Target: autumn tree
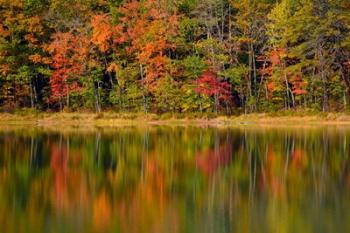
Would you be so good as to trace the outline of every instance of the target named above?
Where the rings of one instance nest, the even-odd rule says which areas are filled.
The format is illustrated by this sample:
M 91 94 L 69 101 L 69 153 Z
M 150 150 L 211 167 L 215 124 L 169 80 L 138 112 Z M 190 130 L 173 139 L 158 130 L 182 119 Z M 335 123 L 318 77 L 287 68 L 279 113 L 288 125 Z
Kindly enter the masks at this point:
M 159 1 L 151 0 L 138 2 L 133 0 L 122 5 L 120 11 L 123 16 L 120 19 L 124 29 L 126 38 L 129 44 L 126 49 L 128 54 L 134 57 L 139 66 L 140 82 L 142 86 L 144 99 L 144 110 L 147 111 L 147 103 L 146 99 L 147 91 L 152 93 L 157 88 L 157 84 L 160 79 L 164 78 L 168 71 L 167 68 L 167 64 L 169 64 L 171 51 L 174 47 L 171 38 L 175 36 L 177 32 L 177 19 L 176 15 L 172 10 L 167 8 L 166 1 Z
M 63 100 L 66 99 L 66 105 L 69 109 L 70 103 L 70 96 L 72 92 L 78 92 L 81 87 L 79 79 L 84 71 L 84 64 L 88 53 L 86 44 L 88 43 L 88 40 L 81 37 L 82 36 L 77 36 L 69 32 L 64 33 L 58 33 L 53 35 L 52 41 L 47 49 L 52 56 L 52 65 L 51 65 L 54 70 L 50 78 L 51 94 L 51 100 L 58 102 L 62 110 L 64 104 Z
M 47 57 L 41 42 L 47 40 L 46 29 L 42 22 L 43 18 L 43 12 L 46 6 L 40 1 L 4 1 L 0 2 L 1 6 L 0 27 L 0 74 L 2 91 L 1 98 L 4 104 L 11 105 L 15 107 L 35 107 L 38 103 L 42 103 L 45 80 L 49 74 L 48 65 L 51 61 Z
M 348 97 L 348 80 L 345 73 L 345 64 L 348 50 L 346 44 L 349 23 L 347 15 L 350 13 L 345 10 L 343 3 L 336 1 L 291 1 L 285 0 L 275 6 L 270 15 L 269 35 L 271 44 L 274 50 L 284 49 L 286 53 L 285 57 L 290 61 L 284 59 L 282 66 L 283 67 L 287 92 L 285 92 L 293 97 L 292 89 L 299 85 L 298 83 L 293 84 L 293 80 L 288 80 L 287 75 L 294 77 L 298 76 L 308 80 L 309 88 L 311 102 L 321 100 L 321 110 L 326 111 L 330 110 L 329 102 L 332 95 L 340 95 L 331 90 L 334 86 L 334 81 L 343 79 L 345 93 Z
M 246 104 L 250 111 L 257 110 L 257 103 L 260 80 L 258 72 L 258 68 L 257 57 L 261 55 L 266 48 L 265 44 L 267 39 L 266 34 L 267 13 L 269 10 L 273 1 L 265 0 L 232 0 L 231 3 L 232 7 L 236 13 L 232 16 L 234 23 L 231 30 L 234 38 L 236 41 L 236 53 L 243 56 L 239 60 L 239 62 L 246 64 L 248 68 L 247 83 Z
M 220 81 L 217 75 L 212 71 L 207 70 L 203 73 L 197 81 L 197 84 L 195 90 L 197 93 L 202 94 L 206 96 L 211 97 L 214 99 L 215 112 L 217 113 L 219 109 L 220 105 L 220 103 L 224 103 L 226 107 L 231 101 L 231 85 L 228 83 L 224 81 Z

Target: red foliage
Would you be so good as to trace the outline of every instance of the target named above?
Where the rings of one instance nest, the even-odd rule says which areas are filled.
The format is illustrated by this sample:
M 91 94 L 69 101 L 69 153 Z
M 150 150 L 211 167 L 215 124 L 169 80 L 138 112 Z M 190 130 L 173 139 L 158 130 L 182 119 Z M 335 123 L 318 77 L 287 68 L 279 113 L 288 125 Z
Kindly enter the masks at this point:
M 51 155 L 50 166 L 53 174 L 54 184 L 56 207 L 59 208 L 63 208 L 64 199 L 66 198 L 65 193 L 66 195 L 66 183 L 65 181 L 68 175 L 68 154 L 66 149 L 55 144 L 51 146 Z
M 301 74 L 297 74 L 289 79 L 291 81 L 292 85 L 292 92 L 296 95 L 304 95 L 308 93 L 305 89 L 305 88 L 307 85 L 307 84 L 302 78 Z
M 197 87 L 195 88 L 195 92 L 211 97 L 216 96 L 219 100 L 226 101 L 226 102 L 231 100 L 231 86 L 228 82 L 219 80 L 217 74 L 211 71 L 205 71 L 199 78 L 197 81 Z
M 260 71 L 261 74 L 265 76 L 272 76 L 275 69 L 284 69 L 279 80 L 271 80 L 267 83 L 267 87 L 271 97 L 273 92 L 274 92 L 279 83 L 285 85 L 285 79 L 284 75 L 286 63 L 288 63 L 287 55 L 285 49 L 281 48 L 278 48 L 268 53 L 266 56 L 259 58 L 259 61 L 263 62 L 268 65 L 263 67 Z M 292 73 L 286 74 L 289 83 L 292 89 L 293 94 L 298 95 L 304 95 L 308 93 L 305 89 L 307 83 L 303 80 L 301 72 L 299 73 Z M 285 59 L 285 64 L 282 63 L 283 59 Z
M 51 90 L 52 94 L 51 97 L 53 100 L 60 99 L 66 96 L 71 92 L 80 90 L 80 86 L 78 81 L 79 75 L 83 72 L 84 68 L 84 62 L 88 54 L 88 41 L 85 37 L 81 36 L 76 36 L 69 32 L 65 33 L 58 33 L 54 34 L 52 43 L 48 46 L 48 50 L 52 56 L 52 63 L 51 65 L 54 70 L 51 76 L 50 81 Z
M 214 174 L 220 167 L 226 166 L 231 162 L 232 152 L 232 146 L 228 144 L 224 144 L 215 149 L 206 151 L 207 152 L 197 154 L 196 157 L 196 162 L 198 166 L 205 174 L 209 176 Z

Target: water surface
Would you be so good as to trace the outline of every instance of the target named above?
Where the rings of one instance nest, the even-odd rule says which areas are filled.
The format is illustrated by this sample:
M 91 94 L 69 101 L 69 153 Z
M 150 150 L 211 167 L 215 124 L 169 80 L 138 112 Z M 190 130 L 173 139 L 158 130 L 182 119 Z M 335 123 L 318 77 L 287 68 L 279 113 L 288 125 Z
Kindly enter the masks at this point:
M 246 232 L 258 233 L 280 232 L 285 233 L 305 232 L 350 232 L 350 130 L 343 127 L 283 128 L 260 128 L 256 127 L 240 128 L 163 127 L 138 128 L 53 130 L 25 127 L 0 130 L 0 232 L 13 233 L 67 233 L 132 232 L 163 233 L 182 232 L 197 233 Z

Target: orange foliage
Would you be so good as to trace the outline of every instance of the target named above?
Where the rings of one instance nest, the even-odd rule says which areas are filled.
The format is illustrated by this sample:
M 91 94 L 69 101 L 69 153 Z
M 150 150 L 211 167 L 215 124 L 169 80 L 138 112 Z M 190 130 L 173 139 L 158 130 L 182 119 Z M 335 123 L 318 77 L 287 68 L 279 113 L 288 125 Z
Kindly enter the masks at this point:
M 35 55 L 31 55 L 29 56 L 29 60 L 30 60 L 34 63 L 40 63 L 42 60 L 42 56 L 38 54 L 33 54 Z
M 276 87 L 280 84 L 285 85 L 285 79 L 284 74 L 286 67 L 282 63 L 283 59 L 287 58 L 286 50 L 282 48 L 278 48 L 268 53 L 267 57 L 260 57 L 259 60 L 261 62 L 263 61 L 268 63 L 268 65 L 263 67 L 260 71 L 261 74 L 265 76 L 272 76 L 275 69 L 284 69 L 279 80 L 272 80 L 268 81 L 267 86 L 270 98 L 272 97 L 272 93 L 275 91 Z M 302 77 L 302 72 L 297 73 L 292 73 L 286 74 L 289 83 L 291 87 L 293 94 L 298 95 L 303 95 L 307 94 L 306 88 L 308 83 L 304 81 Z
M 151 0 L 143 2 L 133 0 L 123 5 L 121 12 L 123 15 L 121 21 L 124 25 L 126 31 L 125 34 L 125 38 L 131 43 L 126 49 L 129 55 L 134 55 L 137 59 L 139 63 L 145 66 L 145 84 L 151 88 L 155 86 L 156 80 L 163 77 L 167 71 L 167 65 L 169 60 L 166 55 L 167 50 L 174 49 L 174 44 L 170 42 L 169 38 L 176 35 L 177 31 L 177 16 L 164 8 L 165 1 L 161 1 Z
M 100 51 L 104 53 L 116 46 L 125 42 L 126 42 L 127 38 L 125 34 L 123 33 L 123 29 L 121 25 L 113 25 L 111 19 L 111 17 L 106 14 L 101 14 L 99 15 L 94 15 L 91 20 L 92 31 L 92 35 L 91 42 L 98 47 Z
M 112 38 L 114 29 L 112 25 L 110 23 L 110 18 L 105 14 L 101 15 L 96 15 L 92 18 L 91 23 L 93 30 L 93 32 L 91 42 L 96 45 L 97 45 L 101 52 L 106 52 L 109 48 L 110 46 L 110 42 Z
M 38 43 L 38 39 L 34 36 L 35 35 L 31 33 L 24 36 L 26 37 L 24 37 L 30 44 L 34 44 Z
M 6 37 L 10 36 L 10 32 L 7 30 L 0 24 L 0 37 L 6 38 Z
M 118 65 L 115 63 L 111 63 L 107 68 L 107 72 L 116 72 L 118 69 Z
M 10 66 L 7 64 L 0 64 L 0 74 L 6 76 L 10 71 Z
M 280 175 L 281 173 L 281 169 L 284 169 L 284 166 L 281 166 L 283 161 L 280 155 L 275 153 L 274 148 L 273 150 L 272 146 L 268 146 L 267 151 L 267 157 L 264 176 L 263 185 L 267 185 L 267 187 L 277 199 L 277 197 L 281 198 L 285 196 L 286 192 L 285 187 L 285 183 Z
M 297 168 L 301 166 L 303 162 L 303 157 L 305 153 L 302 149 L 297 148 L 295 149 L 294 150 L 292 154 L 292 165 Z
M 145 163 L 145 172 L 144 176 L 145 176 L 144 180 L 140 184 L 139 189 L 140 187 L 140 192 L 144 194 L 143 198 L 145 198 L 147 202 L 153 202 L 155 198 L 159 201 L 159 205 L 161 206 L 163 205 L 165 196 L 164 197 L 165 191 L 165 179 L 163 170 L 159 167 L 155 158 L 151 157 L 152 158 L 147 159 Z
M 68 196 L 66 190 L 66 182 L 65 182 L 68 170 L 68 164 L 67 151 L 64 149 L 56 145 L 53 145 L 52 149 L 51 160 L 50 164 L 54 177 L 54 202 L 56 206 L 57 209 L 63 209 L 68 208 L 69 205 L 68 200 Z
M 282 60 L 286 55 L 286 53 L 285 49 L 281 48 L 283 49 L 277 49 L 270 52 L 270 61 L 273 67 L 276 66 L 280 65 Z
M 286 57 L 286 53 L 285 49 L 276 49 L 272 51 L 271 51 L 266 55 L 258 57 L 258 59 L 257 60 L 261 62 L 268 62 L 269 64 L 268 66 L 264 67 L 260 70 L 260 73 L 263 75 L 271 76 L 274 68 L 280 66 L 283 58 Z
M 107 195 L 105 191 L 104 191 L 99 194 L 99 196 L 94 200 L 93 207 L 93 223 L 94 229 L 98 232 L 104 232 L 109 229 L 108 228 L 110 224 L 111 220 L 111 205 L 110 200 Z
M 28 21 L 28 28 L 27 26 L 28 32 L 34 33 L 43 34 L 44 34 L 43 32 L 43 28 L 42 19 L 38 16 L 35 16 L 31 17 Z

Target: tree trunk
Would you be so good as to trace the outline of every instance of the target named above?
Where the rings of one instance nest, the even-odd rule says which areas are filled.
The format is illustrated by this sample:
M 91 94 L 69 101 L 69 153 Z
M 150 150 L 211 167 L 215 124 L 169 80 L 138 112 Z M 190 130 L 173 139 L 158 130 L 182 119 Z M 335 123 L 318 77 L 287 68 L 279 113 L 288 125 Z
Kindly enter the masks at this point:
M 115 90 L 115 85 L 113 81 L 113 78 L 110 72 L 108 70 L 107 73 L 107 74 L 109 78 L 109 81 L 111 85 L 111 89 L 114 90 Z M 106 71 L 108 67 L 106 56 L 104 55 L 103 59 L 104 58 L 105 67 Z
M 66 102 L 67 106 L 67 110 L 69 110 L 70 104 L 70 97 L 69 88 L 67 91 L 67 104 Z
M 346 66 L 342 64 L 341 67 L 341 75 L 344 83 L 345 89 L 346 101 L 347 99 L 346 104 L 346 108 L 349 108 L 350 106 L 350 85 L 349 76 L 349 72 L 347 68 L 348 67 L 344 67 Z
M 17 106 L 17 98 L 16 87 L 16 83 L 14 80 L 13 87 L 13 102 L 15 109 Z
M 250 50 L 249 51 L 249 56 L 248 60 L 249 64 L 248 63 L 249 68 L 248 83 L 248 87 L 249 97 L 252 97 L 252 54 Z
M 263 84 L 265 80 L 264 81 L 265 77 L 263 73 L 261 76 L 261 79 L 259 85 L 257 89 L 257 94 L 256 103 L 259 103 L 260 99 L 260 97 L 261 89 L 263 88 Z M 265 70 L 267 63 L 267 58 L 265 58 L 264 61 L 263 66 L 263 70 Z M 266 86 L 265 84 L 264 86 Z M 266 95 L 267 97 L 267 94 Z
M 218 114 L 218 110 L 219 104 L 218 94 L 215 94 L 214 98 L 215 104 L 215 114 Z
M 321 79 L 323 83 L 323 112 L 325 112 L 329 111 L 329 104 L 328 89 L 327 78 L 324 73 L 324 58 L 322 52 L 323 51 L 319 51 L 319 59 L 320 69 Z
M 291 99 L 292 103 L 292 107 L 296 106 L 295 105 L 295 102 L 293 93 L 289 85 L 287 74 L 285 70 L 285 64 L 283 64 L 284 76 L 286 88 L 286 105 L 287 109 L 290 109 L 290 102 L 289 102 Z
M 99 97 L 98 92 L 99 86 L 97 83 L 97 89 L 95 83 L 93 83 L 93 88 L 95 100 L 95 109 L 97 113 L 100 113 L 101 111 L 101 109 Z
M 251 44 L 252 61 L 253 75 L 254 80 L 253 78 L 254 84 L 254 96 L 256 96 L 257 84 L 257 74 L 256 65 L 255 56 L 254 47 L 252 43 Z
M 31 80 L 29 80 L 30 95 L 30 98 L 31 108 L 34 108 L 34 103 L 33 90 L 33 86 Z
M 140 64 L 140 73 L 141 77 L 142 89 L 143 105 L 144 112 L 147 113 L 147 100 L 145 94 L 144 79 L 144 73 L 142 64 Z
M 37 108 L 38 101 L 38 97 L 39 98 L 38 96 L 37 87 L 37 78 L 39 77 L 35 76 L 33 87 L 34 97 L 34 102 Z

